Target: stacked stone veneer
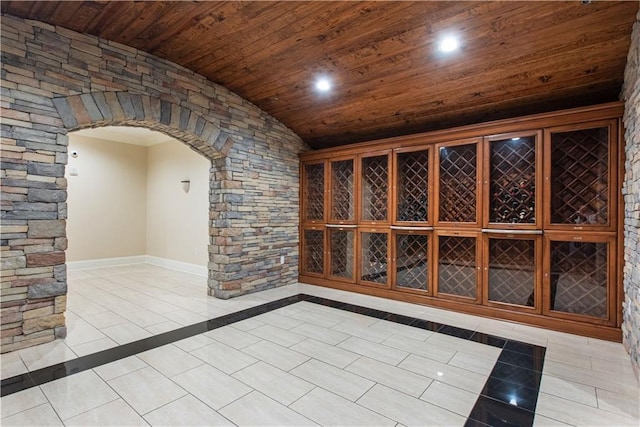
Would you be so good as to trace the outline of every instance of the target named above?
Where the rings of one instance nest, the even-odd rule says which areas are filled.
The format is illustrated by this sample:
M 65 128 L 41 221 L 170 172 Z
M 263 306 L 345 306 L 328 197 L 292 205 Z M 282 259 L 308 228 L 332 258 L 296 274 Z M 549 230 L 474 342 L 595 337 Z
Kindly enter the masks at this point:
M 640 13 L 639 11 L 633 29 L 630 48 L 625 73 L 625 80 L 622 92 L 622 98 L 625 103 L 624 123 L 626 146 L 625 177 L 622 190 L 624 201 L 624 282 L 625 299 L 623 306 L 623 321 L 622 325 L 623 341 L 626 349 L 630 353 L 636 376 L 640 379 Z
M 164 132 L 187 144 L 211 160 L 209 294 L 224 298 L 294 282 L 297 278 L 299 189 L 298 153 L 306 148 L 299 137 L 265 112 L 233 93 L 180 66 L 126 46 L 42 23 L 4 15 L 1 22 L 2 50 L 1 89 L 1 176 L 2 180 L 1 219 L 2 280 L 1 295 L 2 353 L 49 341 L 65 335 L 64 316 L 67 289 L 65 260 L 67 204 L 67 183 L 64 177 L 69 131 L 88 127 L 112 125 L 142 126 Z

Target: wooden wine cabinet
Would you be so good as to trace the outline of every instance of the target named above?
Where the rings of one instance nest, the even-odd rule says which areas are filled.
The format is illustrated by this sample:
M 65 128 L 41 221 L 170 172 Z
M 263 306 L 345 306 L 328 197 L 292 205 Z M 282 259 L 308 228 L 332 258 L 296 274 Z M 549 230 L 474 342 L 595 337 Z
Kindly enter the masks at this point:
M 611 340 L 621 340 L 622 260 L 618 253 L 622 237 L 620 173 L 623 167 L 620 102 L 537 115 L 309 152 L 301 154 L 300 281 L 434 306 Z

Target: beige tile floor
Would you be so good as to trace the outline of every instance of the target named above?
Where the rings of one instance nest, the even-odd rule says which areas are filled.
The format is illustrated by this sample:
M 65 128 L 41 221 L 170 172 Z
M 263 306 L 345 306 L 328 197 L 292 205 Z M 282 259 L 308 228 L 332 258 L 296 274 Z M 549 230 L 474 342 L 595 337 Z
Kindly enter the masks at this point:
M 293 305 L 14 394 L 0 399 L 2 425 L 316 425 L 463 425 L 500 351 L 480 344 L 301 301 Z M 640 390 L 623 345 L 416 305 L 301 284 L 278 288 L 225 301 L 207 297 L 205 278 L 144 264 L 69 272 L 68 338 L 1 356 L 2 379 L 298 293 L 305 293 L 466 328 L 548 347 L 534 425 L 594 425 L 611 426 L 640 424 Z

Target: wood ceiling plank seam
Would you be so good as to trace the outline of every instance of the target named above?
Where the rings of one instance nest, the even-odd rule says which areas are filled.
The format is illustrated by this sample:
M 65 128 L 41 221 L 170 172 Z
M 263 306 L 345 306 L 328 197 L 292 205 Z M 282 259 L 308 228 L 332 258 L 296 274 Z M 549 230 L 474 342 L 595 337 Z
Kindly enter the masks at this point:
M 504 105 L 499 104 L 495 104 L 485 110 L 479 110 L 475 106 L 457 108 L 453 111 L 445 112 L 441 114 L 435 114 L 429 117 L 429 122 L 421 122 L 415 121 L 412 125 L 423 125 L 427 124 L 431 127 L 440 121 L 452 122 L 452 119 L 468 122 L 471 115 L 466 114 L 467 111 L 474 112 L 474 116 L 489 117 L 480 119 L 473 120 L 473 122 L 479 122 L 489 120 L 494 120 L 492 116 L 508 117 L 513 114 L 514 106 L 518 106 L 527 105 L 527 110 L 531 110 L 542 103 L 546 104 L 547 100 L 539 95 L 533 95 L 519 100 L 506 100 Z M 564 104 L 570 103 L 572 99 L 576 97 L 574 93 L 559 91 L 565 99 Z M 596 90 L 606 89 L 610 89 L 610 82 L 604 82 L 602 86 L 596 86 Z M 602 99 L 598 102 L 616 101 L 611 99 L 606 100 Z M 483 114 L 477 114 L 478 110 Z M 384 130 L 384 126 L 378 129 Z M 557 107 L 558 103 L 553 103 Z M 581 92 L 578 96 L 582 96 Z M 539 99 L 543 102 L 538 101 Z
M 611 32 L 605 32 L 598 30 L 592 19 L 588 21 L 572 22 L 571 25 L 573 31 L 569 33 L 566 32 L 566 27 L 562 25 L 557 25 L 541 27 L 531 33 L 529 38 L 519 37 L 506 37 L 511 43 L 506 47 L 509 51 L 520 52 L 525 51 L 526 45 L 535 42 L 537 49 L 533 50 L 533 54 L 544 55 L 553 50 L 557 51 L 561 49 L 566 50 L 568 46 L 567 39 L 573 37 L 572 42 L 577 47 L 613 37 L 618 37 Z M 503 54 L 499 54 L 496 49 L 484 53 L 485 62 L 496 66 L 500 66 L 509 60 Z M 630 27 L 626 27 L 632 24 L 633 20 L 629 19 L 617 25 L 610 26 L 610 28 L 616 28 L 616 34 L 628 37 Z M 612 20 L 609 22 L 617 22 L 614 18 L 619 17 L 617 11 L 613 11 L 611 16 L 607 15 L 599 15 L 597 19 L 603 19 Z M 521 55 L 517 58 L 520 60 L 525 57 Z M 589 36 L 594 38 L 585 38 L 585 36 Z M 513 39 L 516 43 L 512 43 Z
M 379 122 L 384 118 L 384 123 L 398 123 L 405 119 L 411 119 L 411 115 L 407 116 L 407 111 L 425 110 L 419 106 L 433 102 L 428 99 L 417 98 L 414 106 L 407 106 L 400 101 L 397 105 L 399 110 L 403 110 L 402 119 L 396 121 L 389 118 L 394 116 L 394 108 L 388 108 L 375 111 L 370 108 L 366 109 L 364 104 L 358 109 L 352 108 L 349 115 L 343 114 L 339 111 L 333 111 L 329 114 L 318 113 L 319 117 L 323 117 L 325 122 L 330 123 L 332 128 L 336 129 L 342 126 L 346 126 L 350 123 L 356 123 L 356 117 L 359 124 L 373 127 L 372 123 Z M 453 104 L 456 111 L 467 107 L 479 109 L 484 104 L 498 104 L 506 99 L 522 101 L 531 90 L 513 91 L 507 92 L 498 90 L 493 94 L 489 94 L 480 99 L 476 100 L 467 92 L 454 98 L 444 95 L 440 97 L 447 100 L 442 106 L 430 108 L 430 116 L 434 116 L 442 110 L 451 112 Z M 296 120 L 290 120 L 290 126 L 294 129 L 300 131 L 302 136 L 306 134 L 301 128 L 308 125 L 308 121 L 301 117 Z M 592 87 L 606 82 L 610 78 L 604 70 L 599 79 L 594 78 L 583 87 Z M 555 85 L 547 86 L 545 90 L 557 92 L 565 89 L 565 84 L 561 82 Z M 355 117 L 349 122 L 345 122 L 345 117 Z M 569 87 L 569 93 L 576 92 Z M 622 75 L 617 81 L 622 82 Z M 450 94 L 457 95 L 454 90 Z M 275 116 L 279 116 L 278 112 L 274 112 Z
M 34 7 L 36 2 L 30 1 L 20 2 L 22 1 L 11 1 L 7 6 L 7 13 L 11 15 L 18 16 L 29 16 L 30 10 Z
M 204 50 L 194 57 L 188 64 L 189 66 L 199 70 L 203 73 L 213 76 L 218 80 L 220 80 L 218 73 L 211 72 L 209 68 L 209 64 L 216 63 L 223 60 L 225 64 L 233 64 L 237 77 L 237 70 L 242 70 L 247 68 L 243 66 L 243 59 L 250 55 L 254 58 L 264 55 L 268 55 L 268 51 L 265 49 L 258 50 L 257 53 L 247 53 L 237 46 L 239 40 L 243 39 L 229 39 L 229 41 L 224 47 L 213 45 L 210 49 Z M 267 39 L 268 35 L 260 38 Z M 218 54 L 221 52 L 225 53 L 222 55 Z
M 338 53 L 353 51 L 355 50 L 351 44 L 362 38 L 364 45 L 358 45 L 362 49 L 370 49 L 372 43 L 378 43 L 384 41 L 386 37 L 398 37 L 406 34 L 408 30 L 403 28 L 398 29 L 399 25 L 394 25 L 394 29 L 389 35 L 379 36 L 383 33 L 375 29 L 368 31 L 362 31 L 359 27 L 358 34 L 354 37 L 349 37 L 347 45 L 338 49 L 332 50 L 331 58 L 339 58 L 333 61 L 337 64 L 341 55 Z M 415 13 L 406 14 L 406 9 L 399 12 L 399 16 L 412 15 L 412 20 L 409 25 L 410 29 L 415 29 L 419 32 L 424 32 L 425 24 L 422 16 Z M 305 57 L 300 56 L 297 62 L 291 66 L 300 69 L 300 65 L 309 60 Z M 258 85 L 264 87 L 269 86 L 262 83 L 264 79 L 256 77 L 255 82 Z M 313 55 L 312 49 L 305 49 L 306 55 Z M 321 49 L 327 50 L 327 46 L 321 46 Z M 413 21 L 420 21 L 420 24 L 414 24 Z M 390 20 L 389 13 L 384 16 Z M 486 4 L 476 6 L 481 6 L 486 7 Z M 377 37 L 372 40 L 372 35 Z M 415 50 L 422 50 L 421 47 Z M 345 30 L 341 33 L 347 33 Z
M 50 18 L 53 21 L 59 23 L 71 23 L 72 27 L 70 29 L 77 31 L 81 26 L 79 22 L 75 19 L 75 15 L 78 10 L 83 7 L 85 2 L 59 2 L 58 5 L 53 13 Z
M 483 75 L 488 76 L 490 81 L 501 82 L 506 78 L 521 77 L 516 81 L 523 80 L 527 81 L 532 77 L 550 75 L 554 74 L 548 73 L 547 64 L 551 64 L 555 74 L 567 69 L 576 70 L 578 66 L 583 68 L 585 73 L 589 70 L 606 67 L 618 58 L 624 62 L 624 53 L 628 48 L 628 40 L 622 37 L 615 40 L 607 40 L 584 47 L 577 52 L 578 60 L 573 57 L 568 57 L 565 52 L 559 51 L 548 57 L 546 62 L 541 61 L 537 58 L 533 58 L 527 61 L 500 68 L 494 68 L 484 71 Z M 388 88 L 398 87 L 401 83 L 406 86 L 410 86 L 413 82 L 410 78 L 421 78 L 412 75 L 412 70 L 403 73 L 397 72 L 393 74 L 393 80 L 388 80 L 378 89 L 369 91 L 369 95 L 376 96 L 388 96 Z M 445 81 L 435 82 L 440 86 L 448 84 L 458 86 L 466 83 L 477 81 L 477 75 L 452 72 L 453 78 L 449 78 Z M 374 80 L 361 83 L 367 87 L 372 87 Z M 609 48 L 609 54 L 605 56 L 601 53 L 605 48 Z M 252 94 L 254 98 L 259 99 L 256 95 Z M 521 72 L 517 70 L 526 70 Z
M 329 135 L 305 139 L 306 143 L 315 149 L 329 148 L 349 144 L 353 144 L 390 138 L 411 136 L 420 133 L 435 131 L 457 127 L 471 125 L 491 121 L 507 119 L 520 115 L 520 109 L 511 109 L 508 114 L 504 114 L 489 112 L 481 115 L 475 114 L 471 116 L 465 115 L 463 111 L 460 115 L 455 115 L 454 121 L 447 117 L 439 117 L 435 120 L 426 124 L 416 124 L 402 127 L 400 132 L 397 128 L 382 127 L 382 132 L 352 133 L 341 133 L 334 136 Z M 578 99 L 565 103 L 553 103 L 535 104 L 536 108 L 528 108 L 521 111 L 527 111 L 531 114 L 537 114 L 551 111 L 555 108 L 568 109 L 592 104 L 585 104 L 584 99 Z M 611 102 L 616 100 L 598 96 L 587 99 L 591 102 Z
M 177 2 L 149 2 L 150 6 L 145 9 L 144 13 L 139 15 L 129 26 L 126 32 L 123 32 L 118 38 L 118 42 L 126 45 L 135 47 L 141 50 L 146 50 L 142 43 L 135 43 L 140 40 L 139 36 L 150 28 L 157 28 L 159 19 L 164 16 L 170 15 L 181 3 Z
M 461 97 L 454 102 L 450 103 L 446 103 L 440 106 L 435 106 L 429 110 L 429 115 L 435 115 L 442 111 L 449 111 L 458 110 L 468 107 L 480 108 L 484 105 L 497 104 L 505 100 L 522 100 L 529 96 L 530 92 L 525 90 L 517 93 L 513 93 L 506 97 L 501 94 L 491 98 L 496 98 L 485 102 L 479 102 L 470 97 Z M 318 117 L 326 118 L 326 121 L 336 121 L 335 118 L 339 118 L 342 122 L 346 121 L 345 117 L 353 117 L 352 122 L 372 114 L 365 109 L 363 114 L 358 114 L 358 112 L 348 116 L 334 112 L 327 114 L 318 113 Z M 308 120 L 306 121 L 301 118 L 291 122 L 291 126 L 294 128 L 309 124 Z M 608 80 L 598 80 L 586 83 L 580 87 L 588 87 L 606 83 Z M 561 91 L 576 91 L 571 88 L 560 87 L 551 87 L 548 89 L 558 93 Z M 393 118 L 393 109 L 390 109 L 386 115 Z M 384 115 L 384 110 L 378 114 L 381 116 Z M 614 81 L 621 83 L 621 78 Z M 422 103 L 429 103 L 428 99 Z M 380 116 L 375 118 L 379 120 Z
M 617 62 L 620 55 L 601 56 L 602 50 L 592 46 L 589 50 L 584 48 L 579 61 L 569 58 L 563 58 L 561 53 L 557 55 L 553 74 L 549 73 L 546 65 L 535 61 L 523 64 L 521 68 L 515 66 L 492 70 L 483 74 L 489 80 L 494 82 L 493 86 L 502 91 L 507 87 L 514 87 L 524 82 L 539 83 L 541 77 L 548 76 L 553 85 L 559 82 L 565 83 L 579 75 L 588 74 L 592 79 L 599 71 L 588 73 L 589 70 L 594 70 L 594 63 L 598 69 L 610 69 L 612 65 L 617 66 L 619 76 L 622 77 L 621 66 L 624 67 L 624 61 Z M 464 87 L 467 92 L 489 93 L 492 86 L 488 86 L 483 81 L 479 83 L 477 75 L 472 74 L 468 76 L 442 82 L 431 82 L 436 84 L 439 93 L 446 92 L 448 87 L 451 92 L 460 93 L 460 87 Z M 399 94 L 390 92 L 386 85 L 382 85 L 378 89 L 370 91 L 368 95 L 383 98 Z M 388 82 L 390 88 L 399 87 L 401 82 L 410 87 L 413 82 L 405 78 L 405 76 L 399 75 L 397 82 L 393 81 Z M 567 74 L 574 76 L 568 79 L 558 78 Z M 625 46 L 625 41 L 620 39 L 619 43 Z M 340 107 L 332 106 L 335 110 L 339 112 Z M 611 42 L 602 42 L 609 47 Z M 527 88 L 532 86 L 528 83 Z M 395 85 L 390 83 L 400 83 Z
M 58 5 L 56 2 L 46 2 L 42 1 L 40 2 L 35 2 L 32 8 L 29 13 L 31 17 L 32 15 L 37 20 L 43 20 L 53 15 Z
M 321 141 L 324 146 L 334 146 L 397 136 L 408 135 L 421 132 L 443 129 L 451 127 L 485 122 L 512 117 L 515 112 L 528 111 L 532 114 L 551 111 L 555 108 L 571 108 L 590 105 L 583 102 L 576 102 L 572 99 L 573 93 L 562 93 L 565 98 L 562 102 L 549 102 L 543 97 L 544 102 L 539 102 L 533 97 L 528 98 L 529 105 L 525 108 L 501 108 L 497 110 L 490 108 L 479 113 L 476 107 L 456 109 L 453 113 L 431 115 L 428 121 L 416 122 L 406 126 L 403 121 L 398 122 L 403 126 L 392 127 L 381 125 L 372 127 L 363 132 L 341 132 L 335 135 L 325 134 L 321 137 L 304 139 L 306 143 L 317 149 Z M 616 101 L 615 97 L 612 99 L 601 94 L 610 91 L 608 84 L 594 89 L 596 95 L 591 99 L 597 103 Z M 469 110 L 473 114 L 466 114 Z M 523 104 L 515 104 L 521 107 Z
M 233 19 L 234 14 L 227 12 L 232 8 L 240 7 L 226 2 L 216 2 L 214 3 L 204 3 L 203 6 L 197 9 L 185 20 L 181 20 L 181 27 L 179 31 L 174 32 L 173 36 L 168 38 L 162 43 L 156 43 L 153 49 L 153 53 L 179 63 L 192 52 L 203 47 L 196 42 L 205 39 L 200 33 L 206 29 L 212 29 L 212 22 L 215 22 L 223 27 L 236 25 Z M 213 46 L 213 40 L 207 37 L 205 47 Z M 219 38 L 223 37 L 222 31 L 221 33 Z
M 370 80 L 360 82 L 355 84 L 350 83 L 349 88 L 354 92 L 358 92 L 359 88 L 358 85 L 370 86 L 372 82 L 374 82 L 387 75 L 397 75 L 398 71 L 395 69 L 389 69 L 388 63 L 382 63 L 379 68 L 386 71 L 384 74 L 371 76 Z M 268 97 L 273 95 L 253 91 L 250 84 L 245 84 L 245 91 L 253 98 L 259 99 Z M 470 64 L 470 61 L 466 60 L 457 62 L 464 68 L 469 68 L 478 69 L 477 64 Z M 502 55 L 503 63 L 496 63 L 492 60 L 491 63 L 496 65 L 490 68 L 498 68 L 504 64 L 509 62 L 513 62 L 519 59 L 504 59 L 504 55 Z M 269 81 L 262 79 L 259 86 L 262 88 L 271 88 L 272 86 Z M 456 79 L 460 77 L 451 72 L 449 68 L 447 73 L 450 79 Z M 395 64 L 398 68 L 406 66 L 408 68 L 414 65 L 410 62 L 406 64 Z M 479 64 L 490 62 L 485 60 L 486 55 L 478 55 L 482 57 L 478 61 Z M 553 51 L 546 46 L 539 51 L 543 52 Z M 588 21 L 583 27 L 591 28 L 593 23 Z M 521 46 L 513 49 L 514 52 L 522 52 Z M 539 57 L 537 56 L 530 59 L 533 61 L 540 61 Z M 425 74 L 436 70 L 425 70 Z M 356 79 L 345 78 L 346 81 L 351 81 Z M 606 35 L 601 35 L 601 38 L 609 37 Z M 538 34 L 534 34 L 534 38 L 538 38 Z M 526 44 L 531 43 L 528 40 L 523 43 Z M 624 31 L 621 31 L 621 35 L 624 35 Z M 603 32 L 596 32 L 597 35 Z M 563 56 L 567 53 L 563 51 Z M 560 47 L 556 46 L 557 51 Z M 457 63 L 453 64 L 454 68 Z
M 205 34 L 220 28 L 235 28 L 244 30 L 247 26 L 246 18 L 241 14 L 236 11 L 243 7 L 252 7 L 255 5 L 260 5 L 264 7 L 263 3 L 255 2 L 223 2 L 219 7 L 225 9 L 218 9 L 218 15 L 214 20 L 214 25 L 211 24 L 212 13 L 199 15 L 196 21 L 182 33 L 173 39 L 168 41 L 167 45 L 162 47 L 157 51 L 168 56 L 171 51 L 170 57 L 175 59 L 186 65 L 192 55 L 196 53 L 198 57 L 209 54 L 211 50 L 219 49 L 218 45 L 213 43 L 212 40 L 219 39 L 227 39 L 228 32 L 220 31 L 218 37 L 212 37 L 214 34 Z M 202 49 L 202 45 L 196 43 L 192 43 L 193 40 L 206 40 L 206 45 L 211 47 Z M 185 43 L 191 43 L 192 46 L 188 49 L 184 48 Z M 216 21 L 219 27 L 214 27 Z
M 458 111 L 468 108 L 472 108 L 479 109 L 478 102 L 469 97 L 462 97 L 451 104 L 445 104 L 440 107 L 430 109 L 430 116 L 434 116 L 440 113 L 449 113 L 453 110 Z M 523 91 L 511 94 L 507 97 L 501 94 L 495 96 L 488 100 L 485 104 L 490 105 L 498 105 L 503 102 L 519 103 L 524 101 L 529 95 L 531 91 Z M 548 89 L 560 94 L 562 92 L 573 93 L 578 91 L 572 88 L 565 88 L 564 85 Z M 611 80 L 601 79 L 581 85 L 584 87 L 593 87 L 606 84 Z M 333 121 L 335 125 L 339 125 L 338 121 L 332 119 L 346 117 L 343 115 L 321 115 L 321 117 L 327 117 L 327 121 Z M 364 117 L 371 116 L 372 122 L 379 121 L 381 117 L 375 117 L 369 112 L 368 114 L 354 115 L 350 117 Z M 400 122 L 406 118 L 412 118 L 419 117 L 420 113 L 414 113 L 411 115 L 402 114 L 402 119 L 395 121 Z M 382 112 L 376 113 L 377 116 L 386 116 L 385 121 L 390 120 L 386 117 L 393 117 L 394 114 Z M 616 81 L 621 83 L 621 78 Z M 450 106 L 455 104 L 455 109 Z M 301 124 L 306 122 L 300 121 Z M 297 121 L 294 125 L 298 125 Z
M 328 70 L 337 67 L 333 66 L 336 49 L 331 49 L 330 42 L 324 41 L 311 37 L 308 43 L 302 46 L 298 46 L 298 50 L 294 53 L 285 40 L 272 46 L 269 50 L 270 55 L 265 57 L 262 61 L 257 61 L 252 64 L 255 69 L 266 70 L 271 69 L 270 64 L 281 64 L 286 63 L 289 68 L 300 70 L 297 74 L 310 74 L 309 67 L 304 66 L 312 60 L 314 65 L 318 63 L 317 57 L 324 57 L 325 67 Z M 237 71 L 232 67 L 227 66 L 226 68 L 217 70 L 211 70 L 211 74 L 215 72 L 216 78 L 222 81 L 227 81 L 235 75 L 237 75 Z M 371 35 L 376 33 L 376 29 L 366 31 L 358 27 L 358 34 L 365 34 L 369 45 L 374 42 L 371 38 Z M 252 83 L 259 85 L 264 82 L 264 78 L 257 75 L 251 78 L 246 79 L 245 85 L 249 85 Z M 352 21 L 348 20 L 350 26 L 345 29 L 333 30 L 346 34 L 351 26 L 356 26 Z M 295 57 L 295 61 L 287 61 L 287 57 Z M 403 33 L 398 30 L 394 30 L 395 35 Z M 363 38 L 354 36 L 352 40 Z M 308 80 L 308 78 L 301 78 L 298 80 Z M 398 15 L 402 16 L 404 14 L 400 13 Z
M 341 17 L 345 14 L 334 11 L 321 13 L 324 6 L 319 2 L 312 2 L 312 3 L 305 3 L 304 14 L 299 14 L 293 11 L 284 16 L 285 21 L 283 25 L 274 26 L 269 22 L 269 32 L 257 33 L 259 37 L 252 39 L 250 43 L 245 43 L 240 47 L 234 43 L 234 51 L 239 53 L 230 61 L 226 58 L 222 59 L 218 58 L 207 63 L 202 64 L 199 68 L 206 69 L 208 73 L 218 75 L 230 62 L 238 65 L 241 69 L 244 63 L 240 62 L 245 57 L 252 55 L 261 55 L 260 58 L 272 58 L 276 43 L 271 42 L 270 36 L 285 28 L 295 32 L 295 25 L 303 23 L 306 16 L 317 16 L 314 20 L 315 24 L 307 24 L 308 26 L 315 25 L 324 25 L 329 26 L 333 25 L 328 19 L 335 14 Z M 338 3 L 341 8 L 350 9 L 357 9 L 360 7 L 351 2 Z M 275 62 L 275 58 L 270 62 Z M 310 4 L 314 7 L 307 5 Z
M 101 11 L 91 22 L 87 24 L 83 32 L 99 37 L 106 39 L 101 32 L 108 23 L 108 22 L 112 20 L 116 10 L 123 6 L 116 2 L 108 1 L 103 4 L 103 7 Z
M 78 22 L 78 32 L 85 34 L 87 33 L 87 29 L 92 22 L 103 13 L 105 6 L 96 2 L 89 2 L 88 7 L 80 8 L 74 17 L 74 20 Z
M 500 40 L 508 39 L 519 41 L 524 35 L 528 35 L 533 31 L 538 31 L 550 25 L 554 25 L 568 22 L 567 14 L 571 16 L 571 20 L 593 14 L 594 9 L 589 9 L 578 3 L 570 2 L 538 2 L 535 9 L 528 7 L 527 3 L 520 2 L 516 2 L 519 6 L 515 9 L 513 14 L 496 16 L 490 25 L 485 26 L 486 31 L 476 33 L 479 38 L 490 37 L 500 33 Z M 558 22 L 560 16 L 564 18 Z M 601 6 L 595 6 L 596 10 Z
M 177 2 L 173 4 L 177 10 L 170 14 L 161 17 L 156 21 L 156 25 L 150 27 L 140 34 L 132 41 L 139 49 L 158 56 L 155 51 L 177 36 L 188 27 L 192 25 L 192 21 L 198 16 L 213 13 L 216 9 L 219 2 L 196 3 L 190 2 Z M 208 8 L 204 9 L 205 4 Z
M 106 7 L 109 9 L 103 17 L 103 23 L 102 27 L 97 29 L 97 36 L 108 40 L 117 41 L 132 23 L 137 19 L 140 14 L 144 12 L 145 7 L 147 7 L 146 2 L 127 2 L 120 5 L 121 9 L 114 11 L 113 4 L 112 2 Z
M 527 92 L 534 86 L 542 87 L 542 83 L 536 78 L 535 69 L 533 74 L 528 76 L 529 71 L 508 76 L 496 81 L 496 85 L 488 86 L 483 82 L 477 83 L 478 79 L 472 75 L 467 77 L 465 81 L 449 82 L 447 87 L 440 85 L 437 93 L 432 96 L 422 90 L 418 96 L 409 90 L 405 90 L 406 95 L 383 92 L 376 96 L 380 99 L 384 99 L 387 113 L 403 110 L 403 114 L 427 103 L 433 103 L 437 106 L 444 99 L 443 108 L 448 108 L 462 99 L 475 100 L 474 102 L 489 102 L 495 96 L 501 97 L 514 96 L 522 91 Z M 343 95 L 330 104 L 324 103 L 321 108 L 316 108 L 315 113 L 328 116 L 332 114 L 343 117 L 346 110 L 355 115 L 361 117 L 358 111 L 370 112 L 376 110 L 371 108 L 370 100 L 349 101 L 349 98 Z M 545 88 L 550 89 L 556 86 L 561 86 L 579 78 L 585 71 L 586 67 L 578 63 L 570 63 L 573 67 L 566 67 L 557 71 L 550 81 L 552 85 L 546 84 Z M 605 58 L 604 65 L 599 66 L 598 70 L 591 73 L 590 82 L 598 81 L 602 77 L 609 78 L 616 73 L 623 77 L 619 71 L 625 64 L 615 62 L 615 58 Z M 275 116 L 281 115 L 281 110 L 275 106 L 270 109 Z M 306 122 L 306 116 L 304 111 L 299 111 L 300 122 Z M 292 126 L 296 126 L 298 121 L 295 117 L 289 119 Z M 288 96 L 280 100 L 283 104 L 287 104 Z M 518 83 L 511 83 L 508 78 L 518 79 Z M 388 97 L 399 98 L 390 104 Z M 508 89 L 509 86 L 523 88 L 518 90 Z M 456 99 L 452 101 L 451 94 L 458 95 Z M 415 87 L 408 83 L 406 87 Z M 324 110 L 328 110 L 326 114 L 323 114 Z M 463 92 L 459 89 L 463 87 Z

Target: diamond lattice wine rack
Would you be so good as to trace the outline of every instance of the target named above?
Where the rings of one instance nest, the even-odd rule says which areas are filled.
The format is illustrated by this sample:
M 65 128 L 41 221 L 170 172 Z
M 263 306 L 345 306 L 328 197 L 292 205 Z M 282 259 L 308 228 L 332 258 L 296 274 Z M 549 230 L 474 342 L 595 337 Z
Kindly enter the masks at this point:
M 392 298 L 612 340 L 621 338 L 621 222 L 618 217 L 620 199 L 620 126 L 621 104 L 617 103 L 519 118 L 304 153 L 301 157 L 301 194 L 300 281 Z

